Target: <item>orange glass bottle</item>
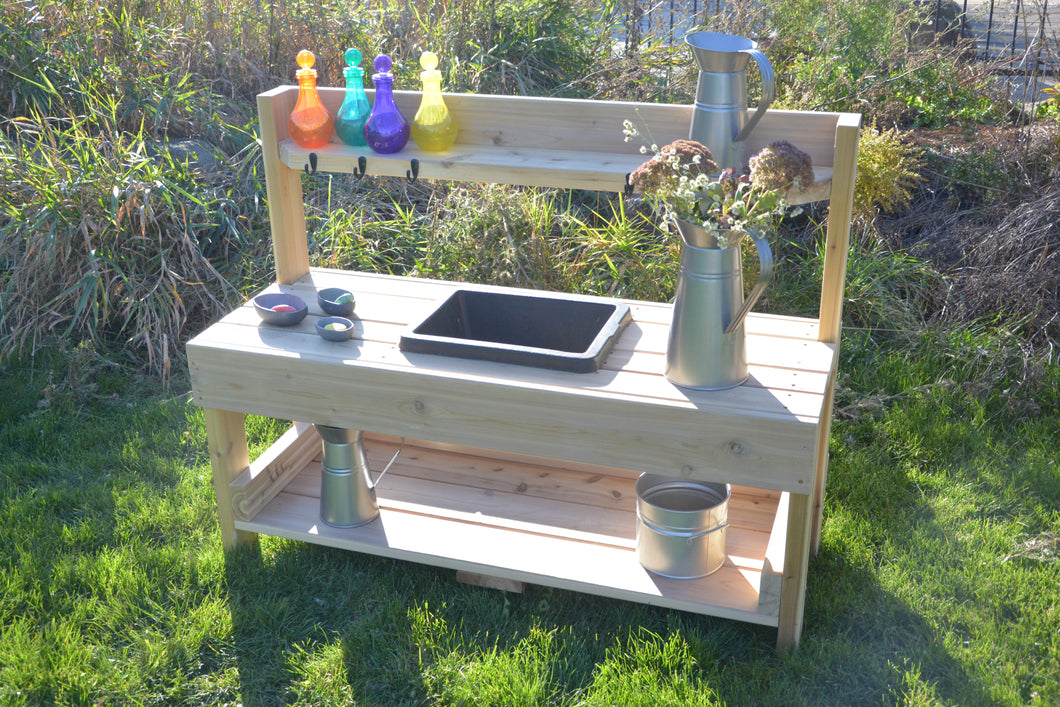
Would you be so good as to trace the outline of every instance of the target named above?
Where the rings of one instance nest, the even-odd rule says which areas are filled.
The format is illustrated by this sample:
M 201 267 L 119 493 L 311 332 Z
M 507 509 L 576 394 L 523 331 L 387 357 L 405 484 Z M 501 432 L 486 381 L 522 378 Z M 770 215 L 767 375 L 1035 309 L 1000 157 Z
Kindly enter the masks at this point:
M 290 116 L 288 123 L 288 131 L 292 139 L 300 146 L 307 149 L 313 149 L 321 147 L 329 141 L 334 131 L 334 119 L 321 102 L 317 89 L 317 72 L 312 68 L 315 63 L 315 56 L 311 51 L 303 50 L 298 53 L 296 60 L 300 68 L 296 73 L 299 86 L 299 93 L 296 105 Z

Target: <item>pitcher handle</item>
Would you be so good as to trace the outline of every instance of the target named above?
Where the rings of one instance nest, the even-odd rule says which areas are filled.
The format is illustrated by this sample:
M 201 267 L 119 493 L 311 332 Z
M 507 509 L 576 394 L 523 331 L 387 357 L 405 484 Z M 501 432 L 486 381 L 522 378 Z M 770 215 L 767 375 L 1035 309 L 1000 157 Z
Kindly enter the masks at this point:
M 405 437 L 401 437 L 400 446 L 396 452 L 373 483 L 373 487 L 378 484 L 390 469 L 401 453 L 405 445 Z
M 764 53 L 756 48 L 740 50 L 741 52 L 751 55 L 757 64 L 761 75 L 762 87 L 762 95 L 755 112 L 742 129 L 732 141 L 737 142 L 745 140 L 759 120 L 760 120 L 775 98 L 775 88 L 774 73 L 771 65 Z
M 747 314 L 760 297 L 771 280 L 773 275 L 773 269 L 774 263 L 770 247 L 766 238 L 760 235 L 749 234 L 757 249 L 760 264 L 758 277 L 754 286 L 724 332 L 726 334 L 733 334 L 742 323 Z
M 357 450 L 358 458 L 357 464 L 366 478 L 369 489 L 373 489 L 379 483 L 395 462 L 403 450 L 406 438 L 402 437 L 398 450 L 386 465 L 383 470 L 373 482 L 371 477 L 372 473 L 368 462 L 367 455 L 363 442 L 363 430 L 357 430 L 354 443 Z

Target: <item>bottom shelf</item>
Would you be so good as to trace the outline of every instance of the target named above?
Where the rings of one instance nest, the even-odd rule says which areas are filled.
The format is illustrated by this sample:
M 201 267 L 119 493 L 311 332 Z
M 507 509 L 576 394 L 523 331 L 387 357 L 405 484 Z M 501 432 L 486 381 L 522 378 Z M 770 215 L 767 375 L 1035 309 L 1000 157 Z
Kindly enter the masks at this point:
M 769 559 L 783 543 L 784 523 L 779 522 L 780 493 L 734 486 L 728 509 L 727 558 L 721 569 L 706 578 L 678 580 L 659 577 L 641 568 L 635 553 L 636 516 L 635 471 L 569 464 L 409 439 L 392 468 L 377 484 L 380 517 L 358 528 L 336 529 L 320 521 L 320 441 L 312 426 L 298 424 L 231 484 L 237 529 L 536 584 L 544 585 L 777 627 L 780 576 Z M 399 447 L 396 439 L 365 436 L 371 468 L 381 470 Z

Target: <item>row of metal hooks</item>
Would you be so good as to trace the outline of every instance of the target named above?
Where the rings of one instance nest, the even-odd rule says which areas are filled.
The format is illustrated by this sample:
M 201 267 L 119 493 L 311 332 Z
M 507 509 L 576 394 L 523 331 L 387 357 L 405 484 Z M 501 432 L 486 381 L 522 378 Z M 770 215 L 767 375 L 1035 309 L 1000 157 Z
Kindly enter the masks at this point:
M 410 169 L 406 171 L 406 179 L 410 184 L 416 182 L 419 172 L 419 160 L 413 157 L 410 161 Z M 318 155 L 314 152 L 310 152 L 308 156 L 308 164 L 304 165 L 304 170 L 307 175 L 315 175 L 317 171 Z M 360 179 L 366 175 L 367 167 L 367 158 L 363 155 L 358 157 L 357 161 L 358 165 L 352 173 L 356 179 Z M 629 176 L 627 173 L 623 191 L 626 197 L 632 196 L 634 192 L 633 187 L 629 181 Z
M 410 183 L 415 183 L 418 177 L 419 171 L 419 163 L 418 159 L 412 158 L 410 161 L 410 169 L 406 171 L 406 180 Z M 352 173 L 356 179 L 360 179 L 366 175 L 367 171 L 367 158 L 363 155 L 358 157 L 357 162 L 357 166 Z M 318 157 L 315 152 L 310 152 L 308 156 L 308 164 L 304 165 L 304 170 L 307 175 L 313 175 L 317 173 Z

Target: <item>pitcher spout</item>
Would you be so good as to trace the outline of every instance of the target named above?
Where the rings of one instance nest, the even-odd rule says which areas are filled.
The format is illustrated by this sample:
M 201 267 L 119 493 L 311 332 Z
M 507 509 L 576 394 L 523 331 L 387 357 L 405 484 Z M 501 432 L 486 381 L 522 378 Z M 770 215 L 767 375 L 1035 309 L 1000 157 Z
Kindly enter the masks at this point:
M 703 31 L 686 34 L 685 39 L 698 66 L 700 71 L 719 73 L 741 72 L 745 70 L 751 57 L 746 51 L 757 48 L 757 43 L 746 37 Z

